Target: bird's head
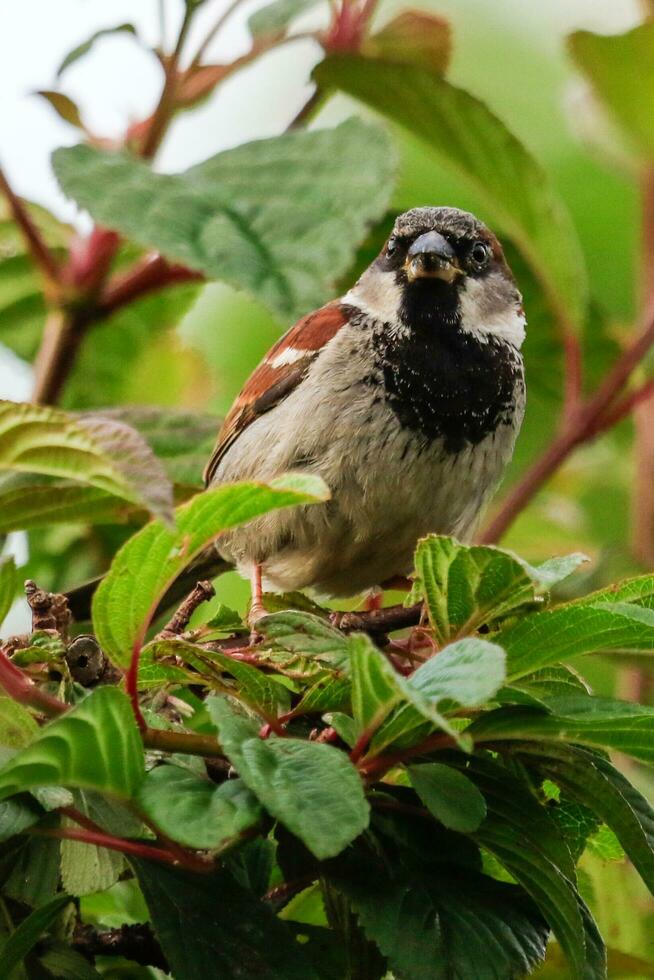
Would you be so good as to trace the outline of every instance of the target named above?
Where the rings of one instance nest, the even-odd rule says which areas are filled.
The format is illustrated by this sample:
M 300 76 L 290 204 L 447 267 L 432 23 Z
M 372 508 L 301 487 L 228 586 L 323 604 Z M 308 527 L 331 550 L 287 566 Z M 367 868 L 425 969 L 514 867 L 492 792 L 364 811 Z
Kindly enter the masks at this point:
M 495 335 L 519 347 L 524 337 L 525 321 L 519 292 L 498 240 L 484 224 L 468 212 L 449 207 L 421 207 L 402 213 L 396 220 L 392 231 L 381 252 L 348 295 L 347 300 L 358 302 L 361 309 L 382 321 L 407 330 L 462 330 L 486 340 Z

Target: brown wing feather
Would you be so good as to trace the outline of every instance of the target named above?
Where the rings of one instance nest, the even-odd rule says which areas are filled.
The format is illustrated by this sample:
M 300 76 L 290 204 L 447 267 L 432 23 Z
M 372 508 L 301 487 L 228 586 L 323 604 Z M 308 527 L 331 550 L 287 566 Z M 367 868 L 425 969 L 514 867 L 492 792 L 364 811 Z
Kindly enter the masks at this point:
M 247 381 L 225 419 L 212 454 L 204 472 L 205 486 L 210 484 L 222 459 L 244 430 L 256 419 L 280 403 L 301 383 L 319 352 L 347 321 L 347 316 L 339 303 L 331 303 L 297 322 L 272 348 Z M 284 352 L 295 352 L 296 356 L 286 364 L 283 360 Z

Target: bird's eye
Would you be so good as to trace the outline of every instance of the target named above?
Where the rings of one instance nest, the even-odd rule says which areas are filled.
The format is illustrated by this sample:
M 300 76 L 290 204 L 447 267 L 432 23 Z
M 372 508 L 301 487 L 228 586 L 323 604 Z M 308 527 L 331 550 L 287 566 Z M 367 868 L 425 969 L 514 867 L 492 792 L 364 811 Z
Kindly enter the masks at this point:
M 477 241 L 472 246 L 469 253 L 469 261 L 472 267 L 477 271 L 484 269 L 489 263 L 491 256 L 491 249 L 484 241 Z
M 386 253 L 388 256 L 392 255 L 395 251 L 397 247 L 397 241 L 394 237 L 390 237 L 387 243 L 386 249 Z

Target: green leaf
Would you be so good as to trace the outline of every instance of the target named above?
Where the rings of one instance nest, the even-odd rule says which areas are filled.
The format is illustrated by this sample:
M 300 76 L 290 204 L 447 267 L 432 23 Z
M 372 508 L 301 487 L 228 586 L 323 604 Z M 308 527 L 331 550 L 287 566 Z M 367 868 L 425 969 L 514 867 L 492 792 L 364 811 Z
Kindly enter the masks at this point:
M 589 561 L 589 557 L 581 553 L 574 553 L 565 556 L 552 558 L 535 567 L 521 560 L 521 562 L 531 578 L 540 590 L 548 590 L 566 579 L 581 565 Z
M 337 667 L 349 665 L 349 657 L 347 640 L 344 634 L 331 626 L 324 620 L 314 615 L 307 613 L 289 611 L 266 616 L 257 622 L 257 629 L 265 639 L 278 648 L 325 661 Z
M 231 675 L 237 682 L 237 689 L 229 692 L 267 719 L 274 721 L 279 714 L 287 712 L 290 706 L 289 694 L 287 689 L 273 680 L 257 667 L 237 660 L 219 651 L 210 651 L 194 644 L 179 640 L 156 641 L 145 648 L 144 652 L 151 651 L 155 658 L 161 656 L 176 656 L 196 668 L 209 684 L 217 679 L 224 686 L 224 673 Z
M 0 803 L 0 842 L 3 842 L 19 834 L 36 823 L 43 817 L 44 811 L 30 795 L 25 794 L 13 799 L 5 800 Z
M 94 524 L 123 523 L 133 517 L 138 508 L 98 488 L 29 473 L 11 473 L 0 476 L 0 535 L 17 530 L 30 530 L 62 523 L 75 524 L 87 523 Z
M 290 475 L 268 485 L 249 483 L 224 485 L 200 494 L 176 511 L 177 530 L 173 532 L 159 523 L 151 523 L 131 538 L 116 555 L 108 573 L 95 593 L 92 606 L 94 630 L 105 653 L 118 664 L 124 666 L 129 663 L 134 647 L 141 645 L 151 618 L 161 598 L 180 573 L 196 555 L 218 538 L 222 532 L 277 508 L 324 501 L 327 495 L 324 484 L 317 477 Z
M 654 809 L 640 792 L 606 760 L 597 754 L 581 748 L 551 744 L 530 743 L 520 743 L 517 748 L 521 757 L 537 764 L 541 772 L 554 780 L 569 797 L 588 807 L 612 830 L 650 891 L 654 894 Z
M 469 747 L 468 738 L 459 734 L 446 720 L 438 708 L 441 702 L 449 702 L 462 707 L 475 707 L 488 701 L 500 688 L 505 678 L 505 655 L 501 648 L 485 640 L 469 637 L 449 645 L 419 667 L 403 684 L 402 689 L 410 703 L 402 706 L 382 725 L 372 741 L 371 748 L 375 753 L 411 733 L 419 732 L 426 717 L 458 739 L 463 748 Z
M 489 813 L 474 836 L 478 843 L 491 852 L 525 889 L 540 908 L 566 953 L 575 976 L 582 977 L 597 975 L 587 972 L 595 953 L 595 928 L 577 893 L 575 869 L 568 847 L 548 813 L 529 792 L 525 784 L 501 766 L 489 759 L 475 758 L 469 761 L 459 760 L 458 764 L 484 795 Z
M 525 976 L 544 958 L 548 930 L 536 908 L 520 888 L 502 883 L 460 866 L 441 865 L 436 874 L 418 870 L 405 871 L 400 865 L 368 855 L 362 859 L 360 850 L 328 869 L 329 878 L 348 897 L 367 936 L 378 945 L 393 973 L 409 980 L 448 980 L 453 977 L 483 980 Z
M 351 698 L 351 685 L 348 678 L 332 674 L 325 674 L 307 688 L 292 713 L 294 717 L 304 714 L 330 712 L 339 712 L 349 707 Z
M 486 816 L 486 806 L 484 798 L 475 785 L 464 774 L 437 762 L 408 767 L 412 785 L 425 805 L 441 824 L 450 829 L 464 833 L 468 833 L 477 830 Z
M 214 849 L 252 827 L 260 820 L 261 810 L 255 797 L 240 780 L 228 780 L 218 786 L 211 782 L 177 766 L 163 764 L 148 773 L 140 789 L 138 801 L 144 813 L 170 838 L 191 848 Z
M 0 697 L 0 746 L 16 749 L 21 749 L 30 743 L 38 733 L 39 727 L 31 714 L 21 705 L 8 696 L 3 694 Z
M 132 860 L 150 912 L 153 927 L 176 980 L 206 980 L 211 977 L 257 976 L 257 980 L 318 980 L 302 946 L 295 941 L 289 928 L 249 891 L 241 887 L 225 869 L 207 875 L 194 875 L 150 862 Z
M 125 406 L 102 411 L 102 416 L 128 425 L 140 433 L 164 467 L 169 478 L 175 485 L 202 488 L 204 484 L 202 475 L 205 464 L 213 449 L 222 420 L 214 415 L 145 406 Z M 87 413 L 86 417 L 94 417 L 94 413 Z
M 25 360 L 32 360 L 39 344 L 47 311 L 44 300 L 40 272 L 35 266 L 20 230 L 14 221 L 7 202 L 3 199 L 0 203 L 0 341 Z M 58 259 L 64 258 L 71 234 L 71 228 L 63 224 L 43 208 L 24 201 L 31 219 Z
M 116 883 L 125 869 L 125 861 L 122 855 L 118 852 L 84 842 L 69 840 L 61 840 L 61 877 L 63 889 L 71 895 L 80 896 L 106 890 Z M 139 821 L 117 817 L 107 800 L 94 798 L 94 794 L 76 791 L 72 805 L 80 812 L 114 835 L 121 836 L 137 835 L 141 829 Z M 78 824 L 64 815 L 63 826 L 74 827 Z
M 585 696 L 551 700 L 547 703 L 551 713 L 521 706 L 501 708 L 482 715 L 467 730 L 476 742 L 532 739 L 563 742 L 572 742 L 618 750 L 650 764 L 654 763 L 654 709 L 631 703 Z
M 284 319 L 308 312 L 332 296 L 339 277 L 347 271 L 369 224 L 385 212 L 393 185 L 394 157 L 385 131 L 351 119 L 332 130 L 292 133 L 228 150 L 179 175 L 157 174 L 133 157 L 84 145 L 56 150 L 52 161 L 63 190 L 98 221 L 117 230 L 134 241 L 249 293 Z M 289 194 L 294 202 L 293 208 L 288 207 Z
M 590 696 L 591 692 L 581 677 L 568 666 L 559 665 L 543 668 L 516 681 L 514 685 L 504 688 L 497 693 L 497 700 L 504 702 L 522 703 L 529 705 L 547 707 L 553 699 L 564 698 L 571 696 Z
M 59 977 L 63 980 L 101 980 L 101 975 L 83 954 L 61 943 L 50 946 L 39 958 L 40 962 L 52 976 Z
M 644 94 L 654 91 L 654 24 L 647 21 L 626 33 L 617 35 L 599 35 L 584 31 L 574 32 L 569 39 L 569 50 L 575 62 L 587 77 L 615 120 L 648 161 L 654 154 L 654 117 L 648 99 Z M 625 71 L 625 65 L 629 65 L 629 71 Z
M 30 404 L 1 401 L 0 406 L 0 468 L 76 480 L 142 506 L 167 520 L 172 520 L 172 489 L 163 469 L 146 443 L 134 430 L 124 424 L 99 417 L 92 419 L 76 418 L 58 409 Z
M 77 46 L 67 54 L 59 66 L 56 72 L 56 77 L 59 78 L 67 68 L 86 55 L 97 41 L 104 37 L 120 33 L 126 33 L 137 36 L 137 31 L 135 26 L 131 23 L 123 23 L 114 27 L 102 29 L 96 32 L 87 40 Z
M 439 173 L 443 164 L 466 181 L 480 201 L 488 215 L 516 244 L 532 268 L 561 322 L 578 329 L 584 319 L 586 304 L 586 276 L 582 253 L 569 217 L 544 171 L 503 123 L 478 99 L 444 80 L 439 74 L 422 68 L 377 61 L 358 55 L 330 55 L 314 71 L 314 78 L 321 88 L 337 88 L 364 102 L 420 139 L 425 148 L 432 151 L 435 163 L 433 200 L 440 200 Z
M 514 624 L 500 629 L 493 637 L 506 651 L 509 680 L 513 681 L 542 668 L 581 654 L 609 650 L 624 652 L 647 651 L 654 650 L 654 611 L 648 607 L 652 600 L 652 576 L 644 577 L 624 582 L 616 589 L 597 592 L 578 600 L 526 616 Z
M 348 647 L 351 659 L 352 701 L 353 715 L 361 730 L 374 730 L 400 701 L 404 700 L 400 676 L 394 669 L 386 657 L 374 646 L 369 638 L 363 634 L 355 635 L 348 638 Z
M 68 896 L 63 895 L 57 897 L 47 904 L 33 911 L 10 935 L 0 950 L 0 976 L 10 977 L 14 969 L 22 962 L 25 957 L 54 922 L 64 907 L 71 901 Z
M 93 789 L 123 798 L 132 798 L 136 792 L 144 773 L 143 749 L 128 698 L 116 688 L 100 687 L 62 717 L 46 725 L 32 743 L 10 759 L 0 771 L 0 799 L 34 787 L 57 785 Z
M 445 18 L 422 11 L 406 10 L 395 17 L 376 33 L 364 40 L 361 46 L 361 53 L 368 57 L 411 66 L 418 66 L 442 75 L 447 69 L 451 52 L 451 31 L 449 23 Z
M 0 624 L 4 621 L 11 608 L 18 589 L 18 579 L 16 566 L 13 557 L 9 556 L 0 559 Z
M 59 887 L 60 857 L 60 841 L 55 839 L 29 839 L 19 852 L 17 860 L 3 886 L 3 894 L 17 901 L 33 907 L 42 907 L 53 899 Z
M 259 739 L 256 725 L 235 713 L 225 699 L 209 698 L 208 704 L 211 715 L 218 728 L 220 742 L 226 754 L 247 786 L 253 791 L 268 811 L 304 842 L 311 852 L 320 859 L 336 855 L 368 826 L 369 810 L 359 775 L 344 753 L 326 744 L 272 736 L 266 740 Z
M 272 0 L 274 1 L 256 10 L 248 19 L 248 28 L 255 39 L 282 37 L 286 34 L 288 28 L 294 19 L 317 4 L 319 0 Z
M 464 633 L 471 633 L 480 627 L 535 599 L 532 581 L 521 562 L 509 553 L 492 547 L 465 546 L 448 537 L 433 535 L 419 541 L 415 556 L 417 577 L 415 589 L 424 596 L 432 626 L 440 645 Z

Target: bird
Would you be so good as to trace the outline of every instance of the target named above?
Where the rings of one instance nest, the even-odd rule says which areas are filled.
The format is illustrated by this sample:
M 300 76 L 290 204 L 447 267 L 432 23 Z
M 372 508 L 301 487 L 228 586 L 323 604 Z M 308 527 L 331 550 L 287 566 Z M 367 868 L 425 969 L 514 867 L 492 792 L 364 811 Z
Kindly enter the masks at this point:
M 453 207 L 424 206 L 399 214 L 379 255 L 345 294 L 299 320 L 270 350 L 246 382 L 225 419 L 204 474 L 207 488 L 245 480 L 268 481 L 290 471 L 317 474 L 331 491 L 327 502 L 275 511 L 228 532 L 217 543 L 219 554 L 251 582 L 250 625 L 265 614 L 263 591 L 288 592 L 306 589 L 333 599 L 377 589 L 411 574 L 417 541 L 432 532 L 467 540 L 473 535 L 484 508 L 511 459 L 524 414 L 526 394 L 522 353 L 526 323 L 522 298 L 497 237 L 475 215 Z

